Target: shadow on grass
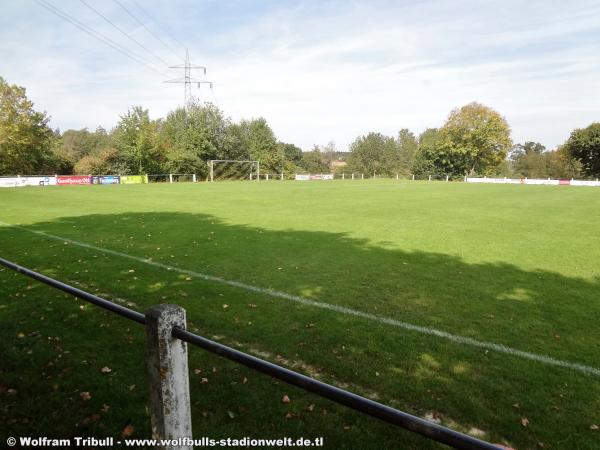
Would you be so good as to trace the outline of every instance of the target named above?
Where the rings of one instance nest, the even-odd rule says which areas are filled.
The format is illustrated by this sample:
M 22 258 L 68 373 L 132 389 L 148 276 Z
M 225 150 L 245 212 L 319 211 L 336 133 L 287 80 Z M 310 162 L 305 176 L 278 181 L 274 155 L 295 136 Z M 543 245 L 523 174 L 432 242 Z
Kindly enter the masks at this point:
M 435 327 L 450 332 L 595 366 L 600 357 L 598 326 L 600 281 L 572 278 L 546 271 L 525 271 L 514 265 L 490 263 L 469 264 L 452 255 L 385 249 L 340 233 L 287 230 L 277 231 L 224 222 L 208 215 L 173 213 L 137 213 L 73 217 L 27 226 L 28 230 L 47 233 L 176 267 L 288 293 L 418 325 Z M 126 298 L 141 310 L 154 303 L 178 303 L 187 308 L 190 324 L 214 334 L 221 334 L 272 360 L 280 353 L 295 361 L 299 370 L 353 382 L 367 395 L 377 395 L 385 403 L 397 396 L 403 399 L 398 405 L 414 412 L 432 411 L 443 401 L 454 418 L 468 424 L 477 416 L 498 435 L 511 437 L 528 445 L 535 441 L 521 435 L 520 423 L 509 415 L 494 410 L 499 403 L 508 411 L 515 400 L 504 392 L 517 392 L 521 403 L 547 404 L 544 391 L 549 386 L 559 386 L 566 372 L 549 374 L 541 363 L 516 360 L 506 365 L 506 356 L 471 355 L 453 344 L 385 325 L 310 307 L 294 307 L 286 300 L 205 280 L 18 229 L 0 227 L 0 255 L 65 281 L 79 283 L 83 288 Z M 213 389 L 210 405 L 223 401 L 220 389 L 240 382 L 239 377 L 203 389 Z M 573 414 L 585 402 L 586 382 L 576 383 Z M 388 375 L 372 382 L 376 372 Z M 523 372 L 510 380 L 511 370 Z M 255 305 L 262 314 L 258 316 L 249 305 Z M 548 435 L 556 432 L 548 421 Z M 402 387 L 408 379 L 412 387 Z
M 92 215 L 68 218 L 32 225 L 29 229 L 67 238 L 185 269 L 275 290 L 417 324 L 445 329 L 450 332 L 485 340 L 495 340 L 531 351 L 565 351 L 564 355 L 576 355 L 590 363 L 598 360 L 598 354 L 589 354 L 591 342 L 598 342 L 600 334 L 595 318 L 600 314 L 600 278 L 592 281 L 545 271 L 525 271 L 514 265 L 499 263 L 470 264 L 450 255 L 385 249 L 339 233 L 296 231 L 276 231 L 226 223 L 207 215 L 172 213 L 137 213 L 113 215 Z M 46 257 L 45 271 L 67 263 L 56 256 L 56 242 L 12 228 L 0 228 L 0 241 L 5 249 L 16 236 L 31 242 L 30 257 L 35 253 Z M 154 268 L 157 283 L 154 290 L 148 286 L 141 288 L 150 294 L 157 294 L 157 287 L 170 288 L 160 280 L 168 274 L 164 269 Z M 108 255 L 110 261 L 98 260 L 87 270 L 97 270 L 99 274 L 117 262 L 118 256 Z M 81 259 L 98 252 L 80 248 Z M 24 248 L 6 248 L 14 255 L 24 254 Z M 138 262 L 123 260 L 125 264 L 139 266 Z M 25 265 L 28 259 L 18 258 Z

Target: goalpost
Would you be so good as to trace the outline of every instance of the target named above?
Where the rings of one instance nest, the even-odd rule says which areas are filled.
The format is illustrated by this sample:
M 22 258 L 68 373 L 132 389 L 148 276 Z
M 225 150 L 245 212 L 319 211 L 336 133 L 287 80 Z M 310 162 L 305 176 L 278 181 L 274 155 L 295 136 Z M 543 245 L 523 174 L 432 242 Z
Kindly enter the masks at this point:
M 225 180 L 260 180 L 260 162 L 252 160 L 209 160 L 209 178 L 211 182 Z

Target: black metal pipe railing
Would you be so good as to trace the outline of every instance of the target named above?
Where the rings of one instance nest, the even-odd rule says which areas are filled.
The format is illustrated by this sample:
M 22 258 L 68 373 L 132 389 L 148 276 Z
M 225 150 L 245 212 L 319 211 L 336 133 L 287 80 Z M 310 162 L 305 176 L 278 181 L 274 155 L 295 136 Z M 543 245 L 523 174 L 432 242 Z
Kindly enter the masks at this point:
M 4 266 L 17 272 L 50 286 L 101 307 L 128 319 L 132 320 L 141 324 L 145 324 L 145 318 L 144 314 L 135 311 L 79 289 L 39 273 L 2 258 L 0 258 L 0 265 Z
M 500 450 L 498 446 L 401 411 L 380 403 L 322 382 L 272 363 L 179 328 L 175 327 L 172 332 L 172 336 L 188 343 L 194 345 L 255 370 L 363 413 L 408 430 L 457 449 L 472 450 Z M 55 288 L 139 323 L 145 325 L 145 316 L 138 312 L 114 303 L 4 259 L 0 258 L 1 265 Z

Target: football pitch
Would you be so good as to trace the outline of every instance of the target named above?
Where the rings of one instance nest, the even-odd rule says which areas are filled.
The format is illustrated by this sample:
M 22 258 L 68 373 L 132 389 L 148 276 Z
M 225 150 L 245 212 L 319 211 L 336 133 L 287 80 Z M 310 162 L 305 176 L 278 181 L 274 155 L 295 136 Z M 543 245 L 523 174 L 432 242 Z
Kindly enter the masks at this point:
M 0 256 L 142 312 L 157 303 L 176 303 L 187 309 L 189 330 L 375 400 L 481 438 L 520 449 L 599 449 L 600 441 L 600 188 L 560 186 L 481 185 L 385 180 L 345 181 L 281 182 L 279 181 L 20 188 L 0 190 Z M 120 436 L 125 428 L 139 438 L 150 438 L 143 328 L 5 269 L 0 269 L 0 414 L 2 442 L 9 436 Z M 418 436 L 387 425 L 194 348 L 190 347 L 190 380 L 194 437 L 324 437 L 325 448 L 443 448 Z

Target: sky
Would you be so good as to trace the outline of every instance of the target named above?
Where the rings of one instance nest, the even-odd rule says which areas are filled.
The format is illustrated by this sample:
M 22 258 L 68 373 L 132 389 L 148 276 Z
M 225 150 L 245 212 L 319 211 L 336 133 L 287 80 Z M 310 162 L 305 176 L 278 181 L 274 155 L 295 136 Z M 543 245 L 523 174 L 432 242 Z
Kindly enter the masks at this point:
M 600 120 L 600 3 L 596 0 L 463 1 L 451 0 L 362 1 L 122 0 L 37 0 L 54 6 L 106 37 L 138 59 L 131 59 L 31 0 L 0 0 L 0 76 L 10 83 L 24 86 L 36 109 L 48 112 L 54 129 L 113 127 L 130 106 L 140 105 L 149 110 L 152 118 L 159 118 L 183 104 L 183 85 L 163 83 L 182 74 L 181 70 L 168 69 L 168 65 L 182 65 L 187 47 L 192 63 L 208 67 L 205 77 L 200 70 L 192 74 L 215 84 L 212 93 L 206 84 L 193 90 L 194 95 L 217 104 L 231 120 L 265 117 L 279 140 L 296 144 L 305 150 L 333 141 L 342 152 L 358 137 L 372 131 L 393 135 L 405 127 L 417 134 L 430 127 L 441 127 L 452 109 L 476 101 L 496 109 L 509 122 L 514 142 L 539 141 L 550 150 L 566 140 L 572 130 Z M 129 36 L 132 41 L 96 13 L 101 13 Z

